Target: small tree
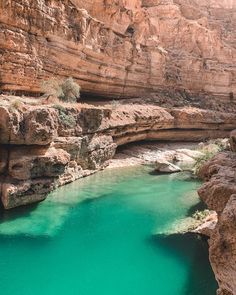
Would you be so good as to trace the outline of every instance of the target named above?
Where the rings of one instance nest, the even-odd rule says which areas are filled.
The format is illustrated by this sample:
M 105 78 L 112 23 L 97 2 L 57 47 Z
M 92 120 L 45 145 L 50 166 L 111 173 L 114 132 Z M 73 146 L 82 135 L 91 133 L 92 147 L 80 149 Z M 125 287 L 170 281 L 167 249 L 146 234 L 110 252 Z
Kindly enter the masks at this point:
M 59 97 L 63 95 L 62 89 L 60 85 L 60 83 L 57 79 L 53 78 L 50 79 L 45 81 L 44 80 L 41 84 L 41 91 L 48 96 Z

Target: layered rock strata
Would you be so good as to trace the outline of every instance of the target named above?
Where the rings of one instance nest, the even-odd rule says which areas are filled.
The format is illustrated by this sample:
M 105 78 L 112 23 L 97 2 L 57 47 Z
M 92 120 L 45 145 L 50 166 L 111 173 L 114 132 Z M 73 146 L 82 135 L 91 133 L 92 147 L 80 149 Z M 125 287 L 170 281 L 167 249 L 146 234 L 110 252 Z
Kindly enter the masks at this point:
M 218 222 L 214 230 L 211 231 L 209 243 L 210 247 L 209 249 L 210 261 L 217 280 L 219 285 L 218 295 L 232 295 L 236 294 L 236 212 L 236 152 L 225 152 L 217 155 L 203 166 L 200 171 L 200 175 L 206 182 L 199 190 L 199 195 L 209 208 L 216 211 L 218 215 Z M 234 136 L 235 132 L 231 135 Z
M 98 107 L 78 105 L 70 106 L 53 105 L 49 106 L 34 106 L 22 105 L 17 109 L 13 105 L 0 107 L 0 159 L 1 197 L 3 205 L 6 209 L 46 199 L 47 193 L 56 187 L 90 174 L 106 166 L 109 160 L 114 156 L 117 146 L 132 142 L 143 140 L 192 141 L 203 140 L 209 138 L 226 137 L 236 125 L 236 119 L 234 114 L 218 113 L 191 108 L 167 110 L 159 107 L 149 106 L 119 106 L 115 111 L 110 107 Z
M 40 85 L 43 81 L 53 77 L 61 79 L 72 75 L 81 84 L 83 92 L 108 97 L 149 97 L 160 93 L 163 97 L 170 96 L 174 102 L 181 96 L 188 102 L 200 97 L 213 97 L 215 101 L 232 104 L 236 99 L 236 70 L 235 66 L 236 58 L 236 6 L 234 1 L 230 0 L 219 1 L 215 0 L 208 1 L 196 0 L 154 0 L 150 1 L 142 0 L 133 0 L 129 1 L 119 0 L 99 0 L 93 1 L 71 0 L 39 0 L 35 1 L 17 0 L 1 0 L 0 5 L 0 91 L 16 91 L 26 93 L 38 93 L 42 92 Z

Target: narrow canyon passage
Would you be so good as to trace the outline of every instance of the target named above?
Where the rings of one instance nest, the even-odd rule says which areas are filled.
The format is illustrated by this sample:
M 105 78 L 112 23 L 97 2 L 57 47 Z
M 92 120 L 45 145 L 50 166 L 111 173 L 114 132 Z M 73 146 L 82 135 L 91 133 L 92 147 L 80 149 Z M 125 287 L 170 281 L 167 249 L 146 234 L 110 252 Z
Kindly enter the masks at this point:
M 71 294 L 88 295 L 92 294 L 127 295 L 144 295 L 149 294 L 172 295 L 214 295 L 217 287 L 208 259 L 208 249 L 207 242 L 192 235 L 164 235 L 174 222 L 182 219 L 192 213 L 192 209 L 199 205 L 199 200 L 195 191 L 201 184 L 191 179 L 189 173 L 183 173 L 168 175 L 158 175 L 151 173 L 152 169 L 146 166 L 121 169 L 109 169 L 56 190 L 50 194 L 46 201 L 30 207 L 1 212 L 0 243 L 0 289 L 4 291 L 5 295 Z
M 236 295 L 236 39 L 236 0 L 0 0 L 0 289 L 4 295 L 213 295 Z

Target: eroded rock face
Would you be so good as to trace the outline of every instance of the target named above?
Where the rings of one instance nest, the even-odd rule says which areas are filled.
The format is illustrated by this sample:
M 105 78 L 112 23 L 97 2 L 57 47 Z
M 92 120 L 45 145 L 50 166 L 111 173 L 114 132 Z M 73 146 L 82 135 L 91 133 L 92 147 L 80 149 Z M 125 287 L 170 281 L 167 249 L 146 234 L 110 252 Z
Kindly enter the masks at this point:
M 70 155 L 65 150 L 61 149 L 56 149 L 52 147 L 48 148 L 32 147 L 26 147 L 22 146 L 24 147 L 11 148 L 9 155 L 8 164 L 9 162 L 8 170 L 9 176 L 15 179 L 22 180 L 33 179 L 43 177 L 56 177 L 64 173 L 66 165 L 70 162 Z
M 10 178 L 9 181 L 5 179 L 1 186 L 1 198 L 3 206 L 8 209 L 37 202 L 44 200 L 49 192 L 55 188 L 54 183 L 50 180 L 52 179 L 42 178 L 32 180 L 30 179 L 26 181 L 14 181 Z
M 1 147 L 0 145 L 0 174 L 2 174 L 7 170 L 8 160 L 8 149 L 4 147 Z
M 72 107 L 43 106 L 31 107 L 25 105 L 21 108 L 16 109 L 11 106 L 0 107 L 0 128 L 1 132 L 0 145 L 0 157 L 1 197 L 3 205 L 7 209 L 43 200 L 51 190 L 59 186 L 88 175 L 106 166 L 109 159 L 113 157 L 116 147 L 112 137 L 108 134 L 96 134 L 100 129 L 103 130 L 102 123 L 105 127 L 110 114 L 110 110 L 105 108 L 95 108 L 88 109 Z
M 224 209 L 232 194 L 236 193 L 236 173 L 235 175 L 236 167 L 236 160 L 235 153 L 229 152 L 223 152 L 216 155 L 212 160 L 208 162 L 200 169 L 199 174 L 203 179 L 208 180 L 198 191 L 200 196 L 212 211 L 213 210 L 220 214 Z
M 119 145 L 142 140 L 156 140 L 179 141 L 201 141 L 207 138 L 224 138 L 229 136 L 227 130 L 234 130 L 235 116 L 233 113 L 226 113 L 208 111 L 195 108 L 172 108 L 168 110 L 157 106 L 145 105 L 140 106 L 136 105 L 131 105 L 127 106 L 120 106 L 116 111 L 112 112 L 109 122 L 109 128 L 116 144 Z
M 226 104 L 235 101 L 236 93 L 236 70 L 234 66 L 236 59 L 236 24 L 235 17 L 236 9 L 235 2 L 231 0 L 217 1 L 187 0 L 144 1 L 138 0 L 118 0 L 114 1 L 108 0 L 85 1 L 77 0 L 50 0 L 30 1 L 2 0 L 0 4 L 1 51 L 0 90 L 14 90 L 32 93 L 39 93 L 41 81 L 53 77 L 63 78 L 67 76 L 73 76 L 81 85 L 84 92 L 101 95 L 105 97 L 135 97 L 139 96 L 148 97 L 152 94 L 161 94 L 165 97 L 166 93 L 172 93 L 173 100 L 177 100 L 176 91 L 189 102 L 198 94 L 209 97 L 213 96 L 216 101 Z
M 174 109 L 167 110 L 158 106 L 121 105 L 115 109 L 111 107 L 101 107 L 77 105 L 64 107 L 56 105 L 40 106 L 30 106 L 26 104 L 17 109 L 9 106 L 0 107 L 0 158 L 1 196 L 3 205 L 6 209 L 43 200 L 52 189 L 93 173 L 105 167 L 115 154 L 117 146 L 132 142 L 143 140 L 194 141 L 203 140 L 208 138 L 227 137 L 236 126 L 236 119 L 234 114 L 225 114 L 192 108 Z M 180 151 L 175 151 L 166 156 L 170 162 L 175 160 L 179 163 L 189 160 L 193 161 L 196 155 L 192 152 Z
M 215 210 L 218 214 L 218 221 L 216 227 L 211 231 L 209 243 L 210 261 L 219 285 L 218 295 L 234 295 L 236 291 L 236 209 L 236 156 L 235 152 L 224 152 L 217 155 L 205 164 L 200 171 L 200 175 L 207 181 L 198 191 L 199 195 L 206 203 L 210 209 Z
M 28 110 L 24 110 L 17 111 L 17 109 L 12 109 L 0 106 L 0 116 L 1 114 L 0 123 L 0 140 L 1 144 L 36 145 L 45 145 L 50 143 L 57 136 L 58 124 L 58 118 L 56 110 L 52 108 L 37 108 Z
M 220 215 L 218 223 L 215 230 L 214 230 L 209 243 L 210 247 L 210 257 L 211 263 L 220 287 L 217 293 L 219 295 L 234 295 L 236 288 L 236 279 L 235 281 L 236 273 L 236 195 L 232 194 L 223 211 Z

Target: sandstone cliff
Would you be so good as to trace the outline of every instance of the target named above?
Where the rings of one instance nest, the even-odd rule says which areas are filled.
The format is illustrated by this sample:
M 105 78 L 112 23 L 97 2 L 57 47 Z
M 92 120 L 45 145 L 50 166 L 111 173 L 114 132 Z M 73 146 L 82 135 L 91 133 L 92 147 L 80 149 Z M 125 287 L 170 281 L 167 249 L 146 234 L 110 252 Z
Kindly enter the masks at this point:
M 228 152 L 220 153 L 202 167 L 199 174 L 207 181 L 199 190 L 200 197 L 204 200 L 210 209 L 215 210 L 218 214 L 218 222 L 215 228 L 211 233 L 209 243 L 210 261 L 219 284 L 218 295 L 232 295 L 236 294 L 236 212 L 236 159 L 235 146 L 233 145 L 234 152 Z M 232 133 L 232 141 L 235 140 Z
M 178 99 L 177 93 L 188 101 L 201 97 L 209 99 L 213 97 L 217 102 L 234 102 L 236 95 L 236 17 L 236 1 L 228 0 L 221 1 L 213 0 L 114 0 L 97 0 L 93 1 L 71 0 L 1 0 L 0 5 L 0 90 L 11 90 L 26 93 L 40 93 L 40 83 L 50 77 L 64 78 L 71 75 L 81 84 L 83 93 L 95 94 L 107 97 L 146 97 L 158 95 L 171 96 L 174 101 Z

